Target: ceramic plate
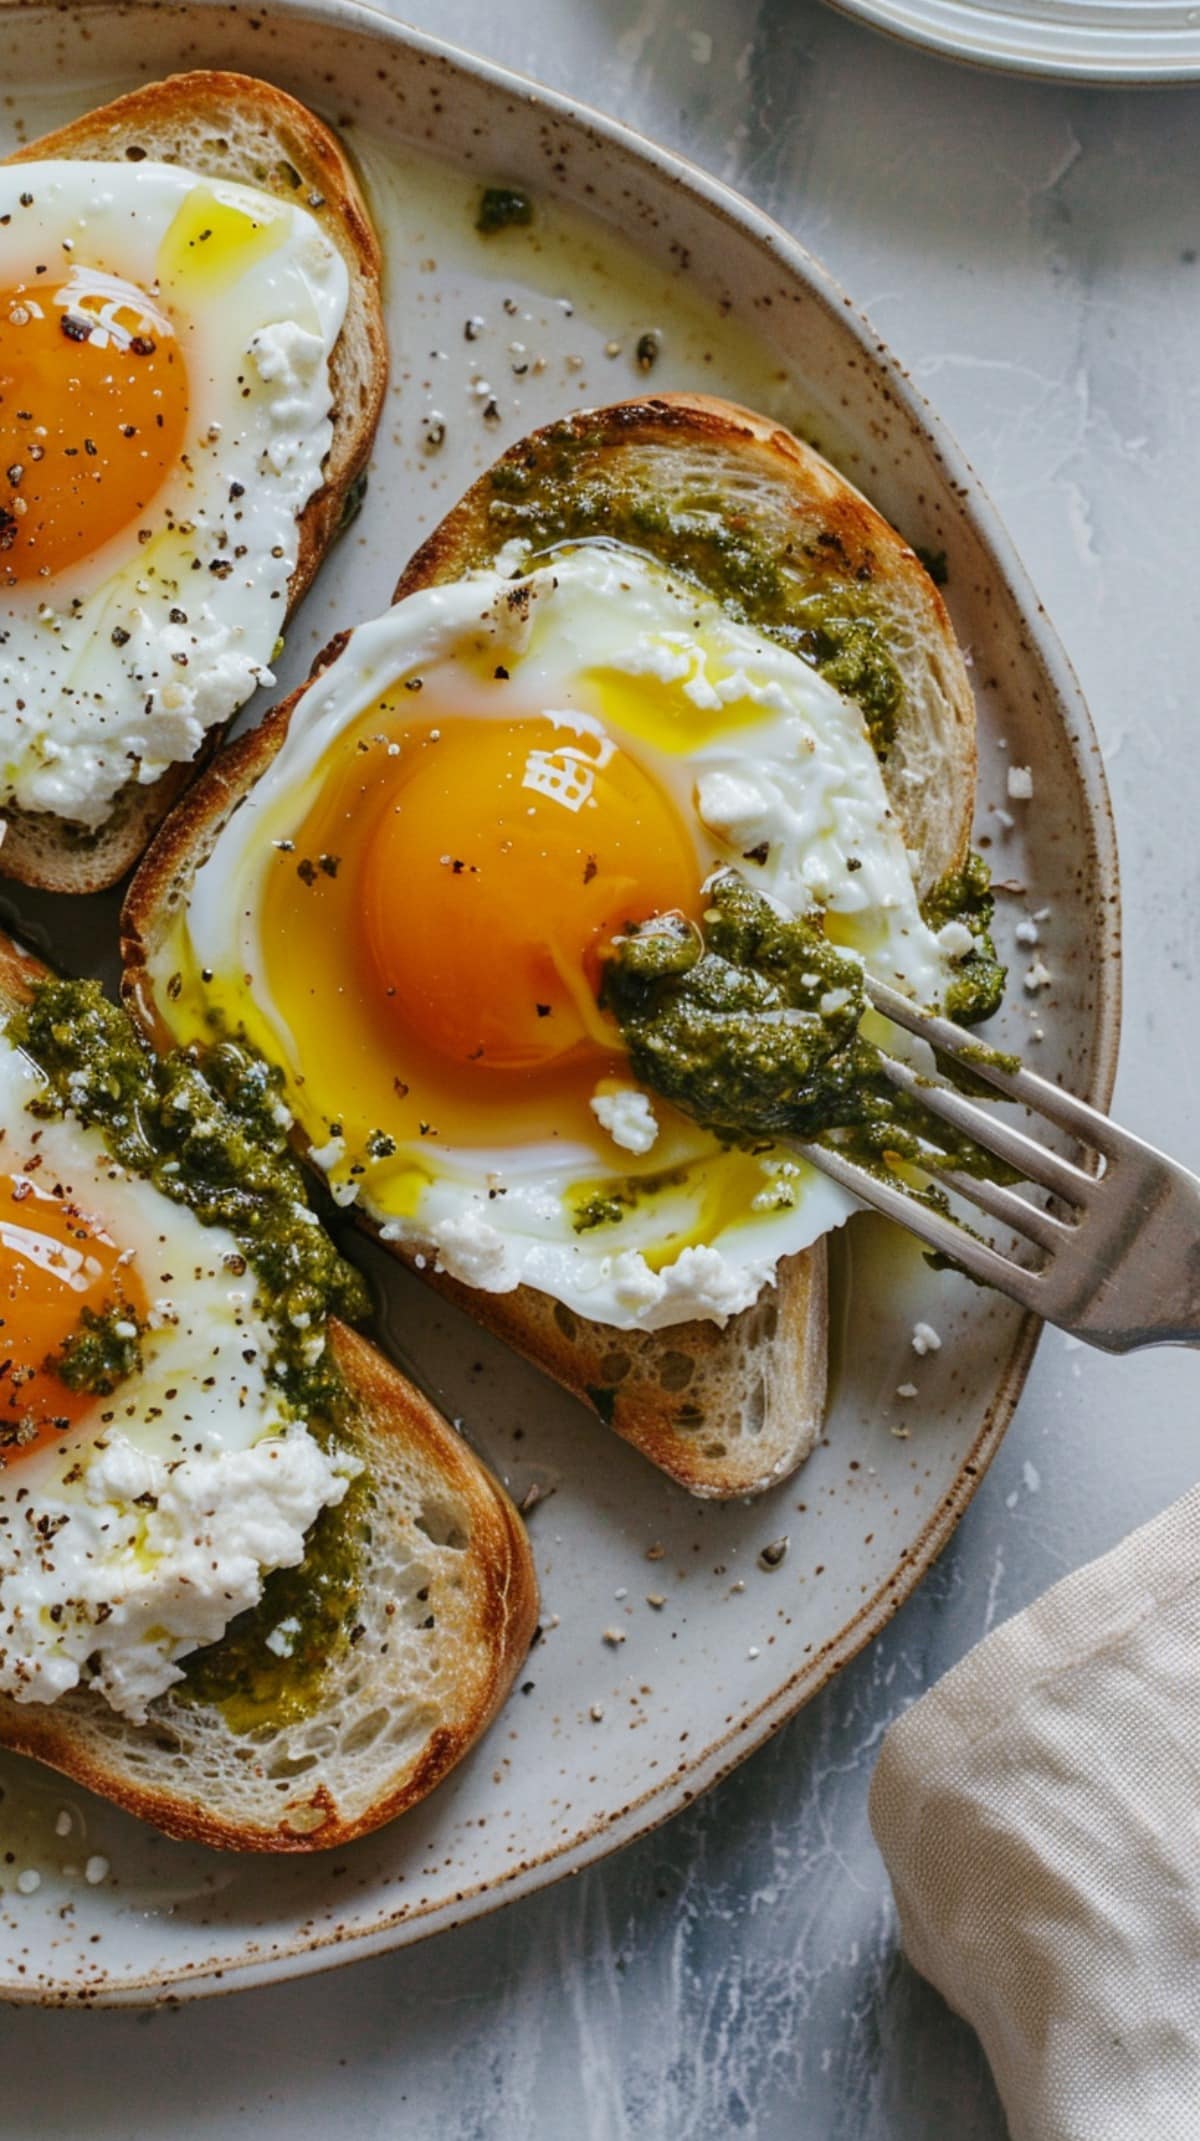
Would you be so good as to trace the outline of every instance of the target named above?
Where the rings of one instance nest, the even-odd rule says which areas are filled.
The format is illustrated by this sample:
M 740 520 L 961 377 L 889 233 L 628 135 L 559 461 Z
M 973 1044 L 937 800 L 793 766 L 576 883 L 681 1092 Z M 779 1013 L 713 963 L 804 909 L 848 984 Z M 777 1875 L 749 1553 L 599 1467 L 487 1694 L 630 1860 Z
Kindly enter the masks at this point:
M 831 0 L 835 6 L 905 40 L 957 59 L 1043 77 L 1111 84 L 1180 82 L 1200 78 L 1200 9 L 1189 0 Z
M 1097 747 L 1071 673 L 975 480 L 853 306 L 791 239 L 713 181 L 594 115 L 338 1 L 254 12 L 138 2 L 6 11 L 3 127 L 15 143 L 143 78 L 213 63 L 261 72 L 309 101 L 339 126 L 360 162 L 387 245 L 394 374 L 364 513 L 310 594 L 280 667 L 288 688 L 335 627 L 381 609 L 416 539 L 506 442 L 560 412 L 644 388 L 633 351 L 648 328 L 662 338 L 653 384 L 723 390 L 795 424 L 830 453 L 913 541 L 946 555 L 950 604 L 973 665 L 981 712 L 980 833 L 1002 885 L 1001 936 L 1017 967 L 1002 1036 L 1080 1091 L 1107 1099 L 1113 1073 L 1117 999 L 1115 858 Z M 169 1842 L 15 1758 L 0 1758 L 0 1993 L 20 1998 L 119 2002 L 261 1982 L 418 1938 L 574 1870 L 668 1816 L 748 1753 L 878 1631 L 944 1543 L 995 1449 L 1019 1392 L 1037 1333 L 1006 1302 L 929 1271 L 909 1242 L 864 1217 L 836 1245 L 840 1321 L 827 1437 L 801 1474 L 753 1505 L 699 1505 L 390 1262 L 357 1244 L 380 1292 L 382 1336 L 520 1498 L 540 1490 L 529 1520 L 543 1590 L 543 1627 L 518 1688 L 490 1735 L 436 1795 L 402 1823 L 331 1858 L 246 1862 Z M 67 966 L 111 973 L 115 905 L 10 896 L 3 909 Z M 535 229 L 482 241 L 472 228 L 479 187 L 499 179 L 528 186 L 539 204 Z M 1035 911 L 1051 985 L 1029 996 L 1013 928 Z M 1035 767 L 1034 801 L 1007 804 L 1006 767 Z M 918 1360 L 910 1341 L 918 1318 L 938 1328 L 942 1350 Z M 781 1539 L 788 1549 L 772 1568 L 759 1555 Z

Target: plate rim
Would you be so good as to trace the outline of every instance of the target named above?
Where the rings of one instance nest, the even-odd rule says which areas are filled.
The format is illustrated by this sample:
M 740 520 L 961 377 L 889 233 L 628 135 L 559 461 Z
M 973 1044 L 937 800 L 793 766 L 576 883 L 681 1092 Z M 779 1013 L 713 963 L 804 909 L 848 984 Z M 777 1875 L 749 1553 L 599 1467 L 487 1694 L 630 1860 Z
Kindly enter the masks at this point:
M 1113 88 L 1157 88 L 1182 87 L 1200 81 L 1200 27 L 1196 34 L 1195 59 L 1131 66 L 1122 59 L 1107 63 L 1100 57 L 1073 56 L 1061 46 L 1052 44 L 1045 50 L 993 49 L 991 45 L 968 34 L 962 39 L 934 24 L 923 25 L 910 21 L 913 0 L 825 0 L 826 5 L 847 19 L 859 22 L 903 45 L 978 70 L 1030 79 Z
M 972 1498 L 1012 1418 L 1041 1332 L 1039 1319 L 1029 1314 L 1019 1320 L 973 1442 L 948 1489 L 896 1567 L 824 1646 L 679 1771 L 650 1785 L 613 1814 L 594 1820 L 567 1842 L 439 1903 L 385 1912 L 367 1927 L 302 1931 L 265 1954 L 253 1938 L 238 1953 L 113 1979 L 45 1978 L 39 1985 L 0 1984 L 0 2000 L 43 2007 L 136 2006 L 211 1997 L 317 1973 L 397 1949 L 495 1910 L 578 1872 L 661 1825 L 717 1783 L 819 1693 L 886 1625 L 937 1559 Z M 1086 833 L 1106 896 L 1097 919 L 1097 979 L 1093 1020 L 1094 1058 L 1084 1097 L 1107 1109 L 1115 1082 L 1121 1011 L 1121 900 L 1115 825 L 1099 741 L 1073 667 L 984 486 L 955 440 L 882 338 L 825 266 L 786 227 L 694 161 L 564 92 L 391 16 L 370 0 L 273 0 L 274 15 L 335 26 L 344 23 L 523 101 L 537 117 L 584 129 L 634 165 L 649 166 L 739 230 L 850 330 L 866 362 L 886 375 L 889 390 L 952 486 L 1022 617 L 1050 682 L 1063 733 L 1087 803 Z M 49 17 L 107 12 L 134 19 L 151 11 L 178 17 L 240 10 L 236 0 L 0 0 L 0 12 Z

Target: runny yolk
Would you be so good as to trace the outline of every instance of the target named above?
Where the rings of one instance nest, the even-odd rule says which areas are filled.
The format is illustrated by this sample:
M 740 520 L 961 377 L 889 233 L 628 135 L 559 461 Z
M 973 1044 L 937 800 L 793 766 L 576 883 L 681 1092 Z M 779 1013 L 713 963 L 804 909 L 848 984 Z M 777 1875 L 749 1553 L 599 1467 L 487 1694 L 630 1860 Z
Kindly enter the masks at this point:
M 24 283 L 0 292 L 0 585 L 47 579 L 93 555 L 122 531 L 135 526 L 181 456 L 189 411 L 186 363 L 170 320 L 154 301 L 133 286 L 98 271 L 80 268 L 67 281 Z
M 85 1390 L 72 1390 L 47 1363 L 76 1332 L 85 1308 L 99 1314 L 121 1304 L 140 1319 L 147 1305 L 140 1279 L 103 1228 L 64 1196 L 45 1193 L 28 1175 L 0 1175 L 0 1462 L 8 1466 L 35 1451 L 96 1406 L 96 1396 Z
M 606 735 L 537 718 L 509 724 L 487 719 L 453 721 L 408 746 L 410 769 L 377 822 L 362 864 L 362 905 L 369 958 L 400 1034 L 419 1036 L 424 1048 L 449 1066 L 474 1065 L 479 1072 L 545 1073 L 571 1059 L 613 1054 L 614 1034 L 602 1023 L 595 1003 L 601 950 L 626 924 L 668 909 L 697 910 L 700 872 L 694 845 L 669 796 L 641 766 Z

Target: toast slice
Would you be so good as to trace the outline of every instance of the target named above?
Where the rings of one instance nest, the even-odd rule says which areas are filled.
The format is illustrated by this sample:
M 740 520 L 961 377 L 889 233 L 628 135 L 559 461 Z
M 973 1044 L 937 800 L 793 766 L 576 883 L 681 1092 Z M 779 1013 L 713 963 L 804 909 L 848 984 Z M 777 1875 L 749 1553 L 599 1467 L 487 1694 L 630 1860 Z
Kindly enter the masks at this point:
M 974 708 L 965 668 L 940 594 L 912 550 L 853 487 L 814 451 L 762 418 L 709 396 L 667 395 L 576 415 L 516 445 L 472 487 L 416 554 L 399 583 L 396 599 L 490 563 L 515 536 L 528 539 L 535 555 L 568 538 L 607 536 L 623 540 L 698 580 L 747 622 L 774 631 L 807 620 L 806 599 L 843 593 L 850 618 L 869 615 L 902 681 L 903 693 L 883 769 L 891 800 L 919 857 L 921 890 L 962 861 L 969 839 L 975 780 Z M 701 1319 L 652 1333 L 629 1333 L 589 1321 L 531 1289 L 489 1294 L 425 1269 L 436 1286 L 567 1387 L 680 1484 L 701 1497 L 731 1498 L 761 1491 L 793 1470 L 821 1436 L 827 1377 L 826 1247 L 820 1243 L 780 1265 L 775 1285 L 722 1328 Z M 280 748 L 299 694 L 294 694 L 255 731 L 223 753 L 164 828 L 132 883 L 123 919 L 126 1000 L 151 1036 L 164 1041 L 149 968 L 157 946 L 225 822 Z M 737 560 L 754 557 L 770 570 L 742 572 Z M 325 651 L 318 669 L 338 656 L 341 638 Z
M 52 159 L 113 161 L 149 158 L 181 164 L 202 176 L 250 184 L 289 201 L 300 199 L 344 257 L 349 274 L 348 311 L 331 360 L 333 438 L 321 485 L 300 518 L 297 564 L 288 587 L 288 618 L 306 591 L 353 503 L 370 451 L 386 387 L 387 357 L 380 288 L 382 254 L 353 167 L 333 133 L 300 103 L 270 84 L 237 73 L 184 73 L 133 91 L 17 151 L 10 164 Z M 0 855 L 1 873 L 31 886 L 56 892 L 89 893 L 113 885 L 132 867 L 169 810 L 220 741 L 220 730 L 211 733 L 199 760 L 171 767 L 150 785 L 128 784 L 104 824 L 94 831 L 41 812 L 10 810 Z
M 342 1845 L 396 1817 L 425 1796 L 476 1742 L 505 1698 L 533 1636 L 538 1589 L 526 1533 L 509 1499 L 455 1432 L 368 1340 L 333 1319 L 327 1334 L 347 1398 L 338 1432 L 362 1458 L 364 1489 L 317 1519 L 326 1555 L 353 1548 L 359 1571 L 353 1629 L 325 1671 L 316 1706 L 291 1719 L 257 1703 L 253 1722 L 206 1698 L 203 1676 L 156 1699 L 144 1726 L 128 1722 L 95 1693 L 77 1688 L 50 1705 L 23 1704 L 0 1696 L 0 1744 L 36 1758 L 176 1837 L 237 1851 L 299 1852 Z M 45 970 L 0 938 L 0 1022 L 22 1003 Z M 220 1643 L 194 1655 L 202 1668 L 220 1660 Z M 262 1645 L 262 1670 L 278 1673 Z

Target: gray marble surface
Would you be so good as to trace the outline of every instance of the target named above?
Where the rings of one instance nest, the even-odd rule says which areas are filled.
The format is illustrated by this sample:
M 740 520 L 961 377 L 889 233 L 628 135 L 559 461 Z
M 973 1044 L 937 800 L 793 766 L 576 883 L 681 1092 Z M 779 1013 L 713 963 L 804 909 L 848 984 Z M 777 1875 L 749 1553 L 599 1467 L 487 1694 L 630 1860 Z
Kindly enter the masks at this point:
M 0 2132 L 86 2141 L 210 2141 L 245 2130 L 266 2141 L 437 2135 L 439 2141 L 654 2141 L 747 2134 L 769 2141 L 1000 2141 L 1006 2126 L 975 2039 L 900 1960 L 886 1878 L 865 1822 L 868 1777 L 886 1723 L 992 1625 L 1181 1492 L 1196 1474 L 1196 1362 L 1167 1352 L 1115 1363 L 1048 1335 L 999 1459 L 943 1559 L 879 1642 L 771 1744 L 690 1813 L 584 1877 L 438 1941 L 333 1975 L 176 2013 L 0 2016 Z M 613 111 L 743 188 L 826 260 L 935 402 L 993 493 L 1082 678 L 1105 750 L 1123 853 L 1127 956 L 1125 1038 L 1117 1104 L 1128 1123 L 1194 1161 L 1199 1157 L 1195 921 L 1200 906 L 1195 681 L 1200 654 L 1194 531 L 1200 457 L 1200 92 L 1106 93 L 1005 81 L 913 54 L 805 0 L 409 0 L 410 19 Z

